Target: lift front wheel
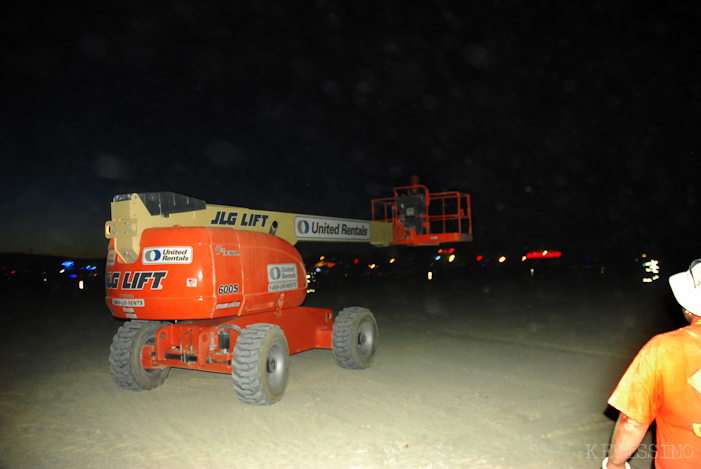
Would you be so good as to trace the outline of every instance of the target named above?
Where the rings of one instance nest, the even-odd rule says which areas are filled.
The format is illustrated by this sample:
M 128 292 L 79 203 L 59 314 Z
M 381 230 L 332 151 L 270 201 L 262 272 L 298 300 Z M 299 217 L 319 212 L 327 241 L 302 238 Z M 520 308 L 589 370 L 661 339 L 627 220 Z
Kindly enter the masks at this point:
M 280 400 L 285 392 L 288 376 L 289 363 L 288 365 L 289 351 L 287 341 L 281 328 L 275 325 L 259 323 L 244 328 L 234 347 L 232 376 L 235 390 L 240 400 L 247 404 L 260 405 L 270 405 Z
M 135 391 L 150 390 L 162 384 L 169 372 L 169 367 L 150 369 L 144 368 L 142 361 L 142 350 L 145 345 L 155 346 L 156 332 L 165 325 L 159 321 L 147 321 L 133 320 L 127 322 L 119 328 L 113 339 L 109 357 L 111 372 L 116 383 L 123 388 Z
M 363 369 L 369 367 L 373 361 L 376 353 L 378 332 L 377 326 L 374 316 L 368 309 L 357 307 L 352 307 L 341 310 L 334 323 L 332 337 L 332 350 L 335 361 L 339 366 L 349 369 Z

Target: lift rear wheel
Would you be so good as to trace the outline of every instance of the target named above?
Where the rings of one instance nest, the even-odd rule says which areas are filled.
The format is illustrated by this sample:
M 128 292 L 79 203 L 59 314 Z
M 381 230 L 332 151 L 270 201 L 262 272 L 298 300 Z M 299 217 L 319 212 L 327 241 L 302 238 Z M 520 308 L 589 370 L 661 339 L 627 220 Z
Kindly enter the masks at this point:
M 127 322 L 119 328 L 113 339 L 109 357 L 111 372 L 116 383 L 123 388 L 135 391 L 150 390 L 162 384 L 169 372 L 169 367 L 150 369 L 144 368 L 141 360 L 143 347 L 147 345 L 155 345 L 156 333 L 165 324 L 159 321 L 149 321 L 133 320 Z
M 232 376 L 234 381 L 234 387 L 237 395 L 242 402 L 254 405 L 268 405 L 273 404 L 281 399 L 286 389 L 289 367 L 289 351 L 287 341 L 281 328 L 275 325 L 262 323 L 250 325 L 242 330 L 234 348 Z
M 363 369 L 369 367 L 374 359 L 377 347 L 378 329 L 374 316 L 370 310 L 358 307 L 350 307 L 340 311 L 333 325 L 332 340 L 332 350 L 335 361 L 340 366 L 347 369 Z

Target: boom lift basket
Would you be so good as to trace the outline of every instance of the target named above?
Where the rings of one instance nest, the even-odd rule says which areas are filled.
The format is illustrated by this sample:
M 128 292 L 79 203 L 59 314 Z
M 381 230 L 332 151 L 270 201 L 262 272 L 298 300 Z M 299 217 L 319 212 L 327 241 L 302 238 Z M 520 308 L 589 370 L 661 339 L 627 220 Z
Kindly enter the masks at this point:
M 396 188 L 394 192 L 394 197 L 377 199 L 372 200 L 372 220 L 378 222 L 389 222 L 393 224 L 393 245 L 436 245 L 442 243 L 473 241 L 470 196 L 471 195 L 457 192 L 430 193 L 424 185 L 414 185 Z

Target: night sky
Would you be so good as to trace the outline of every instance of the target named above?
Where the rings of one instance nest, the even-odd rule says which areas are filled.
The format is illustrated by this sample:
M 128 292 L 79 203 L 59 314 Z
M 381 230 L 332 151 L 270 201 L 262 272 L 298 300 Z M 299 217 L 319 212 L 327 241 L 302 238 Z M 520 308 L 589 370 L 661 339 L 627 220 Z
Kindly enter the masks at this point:
M 167 190 L 200 198 L 210 203 L 313 214 L 369 219 L 371 198 L 385 197 L 415 174 L 433 191 L 456 190 L 472 194 L 476 245 L 525 249 L 657 250 L 698 257 L 699 173 L 700 44 L 694 12 L 661 5 L 647 11 L 625 2 L 526 1 L 342 2 L 320 0 L 312 2 L 15 2 L 0 14 L 0 168 L 4 174 L 0 216 L 0 251 L 95 257 L 105 256 L 104 222 L 110 218 L 109 204 L 114 194 Z

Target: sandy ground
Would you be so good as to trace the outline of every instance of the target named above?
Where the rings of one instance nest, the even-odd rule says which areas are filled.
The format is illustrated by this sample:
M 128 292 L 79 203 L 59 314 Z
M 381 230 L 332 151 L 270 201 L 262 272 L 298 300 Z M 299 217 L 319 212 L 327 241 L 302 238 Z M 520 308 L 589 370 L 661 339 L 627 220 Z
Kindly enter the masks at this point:
M 370 307 L 377 317 L 381 345 L 374 365 L 365 371 L 348 371 L 335 365 L 330 351 L 316 350 L 292 356 L 289 385 L 282 401 L 270 407 L 247 406 L 237 401 L 229 375 L 173 370 L 162 387 L 146 392 L 127 392 L 113 384 L 108 365 L 109 346 L 119 323 L 110 316 L 98 292 L 65 298 L 7 298 L 3 309 L 0 376 L 0 467 L 7 468 L 237 467 L 352 468 L 394 467 L 411 468 L 593 468 L 600 467 L 616 416 L 607 410 L 606 400 L 635 353 L 653 334 L 682 325 L 664 284 L 623 288 L 600 278 L 591 280 L 501 281 L 474 278 L 457 281 L 377 282 L 373 285 L 352 286 L 309 296 L 307 305 L 338 309 L 355 305 Z M 643 450 L 633 462 L 633 468 L 650 468 L 652 460 Z

